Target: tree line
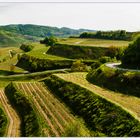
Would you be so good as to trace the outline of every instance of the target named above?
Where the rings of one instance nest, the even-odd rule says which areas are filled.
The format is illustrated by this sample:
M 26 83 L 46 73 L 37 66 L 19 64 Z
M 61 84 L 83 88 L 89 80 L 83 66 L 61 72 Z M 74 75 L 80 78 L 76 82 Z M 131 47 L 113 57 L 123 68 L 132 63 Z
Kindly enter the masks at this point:
M 127 32 L 124 30 L 119 30 L 115 31 L 99 31 L 91 33 L 92 32 L 85 32 L 79 35 L 81 36 L 78 37 L 83 38 L 92 38 L 103 39 L 118 40 L 131 40 L 132 38 L 132 33 L 131 32 Z

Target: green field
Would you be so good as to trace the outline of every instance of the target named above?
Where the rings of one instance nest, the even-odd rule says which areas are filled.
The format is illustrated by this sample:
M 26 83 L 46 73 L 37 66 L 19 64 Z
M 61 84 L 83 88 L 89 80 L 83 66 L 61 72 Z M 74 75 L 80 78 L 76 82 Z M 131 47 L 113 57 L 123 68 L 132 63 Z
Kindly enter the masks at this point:
M 22 50 L 18 49 L 20 48 L 14 47 L 5 47 L 7 48 L 3 47 L 5 48 L 0 48 L 0 61 L 1 59 L 0 66 L 0 74 L 3 74 L 1 73 L 5 71 L 9 72 L 12 71 L 10 69 L 11 65 L 15 65 L 17 62 L 17 55 L 16 55 L 12 58 L 10 58 L 9 50 L 10 52 L 11 50 L 16 52 L 18 55 L 18 53 L 22 53 Z M 19 73 L 24 71 L 24 70 L 16 66 L 15 66 L 13 71 L 15 72 L 19 72 Z
M 59 43 L 66 44 L 75 45 L 90 46 L 105 47 L 115 46 L 116 47 L 124 47 L 128 46 L 129 42 L 127 41 L 113 40 L 98 39 L 87 39 L 73 38 L 63 38 L 65 39 L 61 39 L 60 38 Z
M 27 53 L 28 55 L 38 58 L 43 59 L 58 60 L 63 60 L 68 58 L 66 58 L 53 55 L 47 54 L 46 53 L 50 47 L 47 46 L 43 44 L 37 43 L 32 43 L 33 47 L 34 46 L 33 50 Z

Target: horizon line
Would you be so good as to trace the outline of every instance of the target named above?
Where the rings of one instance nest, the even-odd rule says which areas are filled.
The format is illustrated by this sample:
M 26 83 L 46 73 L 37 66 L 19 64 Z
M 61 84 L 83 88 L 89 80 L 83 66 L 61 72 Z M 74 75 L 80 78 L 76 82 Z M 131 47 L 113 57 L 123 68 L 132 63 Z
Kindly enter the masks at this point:
M 109 30 L 101 29 L 103 30 L 99 29 L 95 29 L 80 27 L 82 28 L 76 28 L 65 26 L 60 27 L 51 25 L 40 24 L 28 23 L 15 23 L 13 24 L 0 24 L 0 26 L 4 26 L 15 25 L 32 25 L 39 26 L 43 26 L 48 27 L 46 26 L 50 27 L 59 28 L 59 29 L 63 28 L 67 28 L 75 30 L 80 30 L 81 29 L 95 31 L 116 31 L 123 30 L 127 32 L 140 32 L 140 30 L 130 31 L 129 31 L 125 29 L 113 29 Z

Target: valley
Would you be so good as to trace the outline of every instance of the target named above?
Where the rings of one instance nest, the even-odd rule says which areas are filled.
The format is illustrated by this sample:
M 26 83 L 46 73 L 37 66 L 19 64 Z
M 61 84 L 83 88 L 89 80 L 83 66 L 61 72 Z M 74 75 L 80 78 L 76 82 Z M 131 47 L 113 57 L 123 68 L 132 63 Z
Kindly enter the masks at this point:
M 89 30 L 89 34 L 86 33 L 86 37 L 82 35 L 84 31 L 88 33 L 88 30 L 75 30 L 64 28 L 57 29 L 49 27 L 30 25 L 11 25 L 0 28 L 3 37 L 0 38 L 0 125 L 0 136 L 3 137 L 140 137 L 140 81 L 139 62 L 140 58 L 138 53 L 140 36 L 135 39 L 130 38 L 131 33 L 127 33 L 122 37 L 122 31 L 103 32 L 103 36 L 95 36 L 97 32 Z M 49 29 L 52 35 L 49 36 L 47 30 Z M 113 64 L 120 64 L 117 69 Z M 69 34 L 65 35 L 66 30 Z M 7 41 L 3 41 L 4 37 Z M 19 31 L 22 29 L 22 33 Z

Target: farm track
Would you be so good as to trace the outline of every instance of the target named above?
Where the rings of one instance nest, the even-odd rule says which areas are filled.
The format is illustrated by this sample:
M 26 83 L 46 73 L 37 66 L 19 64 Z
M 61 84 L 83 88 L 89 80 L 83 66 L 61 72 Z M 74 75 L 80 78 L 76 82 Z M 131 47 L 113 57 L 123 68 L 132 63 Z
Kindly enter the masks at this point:
M 35 109 L 39 112 L 37 113 L 42 116 L 42 118 L 46 121 L 49 128 L 48 131 L 48 135 L 46 136 L 61 136 L 65 130 L 65 126 L 72 122 L 73 122 L 74 118 L 61 102 L 54 96 L 50 93 L 50 91 L 45 88 L 42 83 L 34 82 L 18 82 L 20 83 L 16 83 L 17 88 L 25 94 L 28 99 L 29 97 L 32 103 L 37 108 Z
M 129 96 L 124 94 L 111 91 L 100 87 L 90 83 L 86 80 L 86 74 L 88 73 L 80 72 L 82 73 L 78 73 L 62 74 L 53 74 L 59 77 L 60 78 L 73 83 L 81 86 L 102 97 L 120 106 L 124 109 L 131 113 L 134 117 L 140 121 L 140 98 L 132 96 Z
M 0 90 L 0 102 L 2 105 L 8 118 L 8 122 L 7 131 L 5 135 L 7 137 L 19 137 L 20 135 L 20 119 L 16 112 L 9 103 L 9 102 L 3 90 Z

